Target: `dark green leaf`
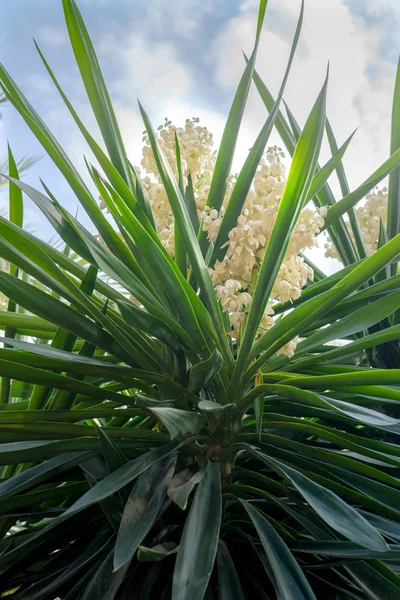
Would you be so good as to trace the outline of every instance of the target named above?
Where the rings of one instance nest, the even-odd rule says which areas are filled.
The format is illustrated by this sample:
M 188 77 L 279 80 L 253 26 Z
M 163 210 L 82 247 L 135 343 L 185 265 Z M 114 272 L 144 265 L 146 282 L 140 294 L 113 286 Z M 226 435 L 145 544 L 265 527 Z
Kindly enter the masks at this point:
M 222 514 L 221 481 L 220 464 L 208 462 L 204 475 L 198 486 L 183 532 L 176 561 L 173 579 L 172 600 L 202 600 L 209 583 L 216 555 Z
M 164 407 L 149 407 L 149 409 L 155 416 L 168 430 L 171 436 L 171 440 L 187 435 L 195 435 L 199 433 L 205 422 L 204 416 L 197 412 L 191 411 L 186 411 L 174 408 Z
M 139 475 L 159 460 L 175 452 L 178 444 L 172 443 L 153 450 L 145 454 L 121 467 L 106 477 L 99 483 L 85 494 L 66 511 L 65 515 L 70 515 L 83 509 L 108 497 L 132 481 Z
M 200 391 L 214 376 L 221 368 L 223 360 L 221 355 L 216 348 L 209 358 L 195 365 L 190 369 L 189 376 L 189 390 L 196 393 Z
M 133 488 L 124 510 L 122 517 L 115 548 L 114 563 L 114 569 L 118 571 L 126 562 L 130 561 L 141 543 L 149 531 L 158 513 L 173 475 L 177 458 L 176 454 L 168 455 L 152 465 L 138 477 L 137 481 Z
M 311 588 L 300 567 L 297 563 L 290 551 L 272 526 L 262 514 L 247 501 L 241 500 L 243 506 L 249 515 L 257 531 L 275 577 L 277 587 L 283 600 L 317 600 Z
M 231 600 L 235 597 L 235 600 L 243 600 L 245 599 L 239 577 L 227 547 L 221 538 L 218 543 L 217 561 L 218 571 L 218 586 L 219 600 Z

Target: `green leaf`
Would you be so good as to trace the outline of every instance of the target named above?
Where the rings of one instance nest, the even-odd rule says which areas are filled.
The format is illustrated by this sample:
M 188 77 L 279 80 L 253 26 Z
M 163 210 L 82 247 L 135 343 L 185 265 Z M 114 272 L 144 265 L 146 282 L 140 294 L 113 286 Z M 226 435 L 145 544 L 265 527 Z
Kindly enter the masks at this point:
M 0 483 L 0 496 L 2 500 L 18 494 L 25 490 L 35 486 L 75 466 L 84 462 L 94 455 L 90 452 L 70 452 L 68 453 L 61 453 L 56 456 L 9 479 Z
M 23 202 L 22 193 L 20 189 L 14 184 L 10 184 L 9 199 L 9 217 L 10 221 L 19 227 L 23 227 Z M 8 145 L 8 158 L 9 176 L 15 179 L 19 179 L 19 175 L 16 163 L 9 144 Z
M 392 293 L 355 311 L 324 329 L 318 331 L 299 344 L 296 349 L 299 352 L 306 352 L 322 344 L 335 339 L 342 339 L 360 331 L 366 330 L 390 315 L 397 310 L 400 305 L 400 295 L 397 291 Z
M 333 227 L 329 227 L 329 233 L 340 257 L 342 261 L 346 265 L 358 260 L 346 227 L 342 219 Z M 286 109 L 289 116 L 291 127 L 287 122 L 284 116 L 280 112 L 276 121 L 276 128 L 291 156 L 294 156 L 295 145 L 301 135 L 301 130 L 286 104 Z M 324 206 L 331 206 L 335 204 L 335 199 L 327 181 L 326 180 L 323 186 L 318 193 L 318 197 L 313 197 L 313 202 L 317 207 Z M 269 112 L 274 104 L 274 98 L 264 83 L 256 72 L 254 74 L 254 80 L 261 97 Z M 319 166 L 317 165 L 316 170 L 318 175 Z
M 99 438 L 100 446 L 108 468 L 110 474 L 127 463 L 126 459 L 122 453 L 118 448 L 114 442 L 108 436 L 105 429 L 101 427 L 96 427 L 96 431 Z
M 189 372 L 189 384 L 188 389 L 195 393 L 199 392 L 218 372 L 221 368 L 223 363 L 223 358 L 216 348 L 211 355 L 205 360 L 194 365 Z
M 52 574 L 42 579 L 42 581 L 35 583 L 27 588 L 27 596 L 32 600 L 41 600 L 56 590 L 71 579 L 72 579 L 81 571 L 89 567 L 92 561 L 99 557 L 109 546 L 109 542 L 107 532 L 95 538 L 82 553 L 77 559 L 70 563 L 68 567 L 65 569 L 56 577 Z
M 340 541 L 303 541 L 292 543 L 290 545 L 291 550 L 295 552 L 306 553 L 342 558 L 361 558 L 363 559 L 374 558 L 386 560 L 391 558 L 394 560 L 398 560 L 400 556 L 399 549 L 399 545 L 389 545 L 389 550 L 385 552 L 375 552 L 362 547 L 354 542 Z
M 36 336 L 39 335 L 44 338 L 52 337 L 57 328 L 56 325 L 46 320 L 36 316 L 4 311 L 0 311 L 0 328 L 4 330 L 6 327 L 10 326 L 14 327 L 22 333 L 26 333 L 26 335 L 32 335 Z M 12 338 L 6 338 L 10 341 L 13 341 Z
M 145 396 L 140 394 L 136 394 L 136 398 L 135 405 L 139 407 L 145 408 L 162 407 L 170 407 L 174 408 L 176 406 L 176 402 L 173 400 L 159 400 L 151 398 Z
M 335 169 L 337 170 L 348 147 L 355 133 L 355 130 L 347 139 L 342 146 L 338 150 L 337 147 L 334 154 L 322 168 L 320 168 L 314 176 L 308 193 L 308 198 L 311 199 L 319 192 Z M 328 122 L 326 120 L 326 125 Z
M 148 452 L 136 459 L 129 462 L 104 478 L 104 479 L 85 494 L 66 511 L 65 516 L 70 515 L 79 511 L 110 496 L 132 481 L 139 475 L 159 460 L 175 452 L 178 447 L 176 443 L 171 443 L 155 449 Z
M 146 113 L 140 104 L 140 109 L 160 176 L 162 180 L 178 228 L 190 262 L 194 275 L 203 295 L 214 326 L 215 332 L 219 339 L 221 351 L 230 365 L 233 361 L 231 351 L 228 344 L 217 299 L 209 272 L 200 249 L 183 197 L 166 158 L 158 142 L 154 130 Z
M 375 426 L 386 427 L 396 425 L 400 422 L 387 415 L 377 411 L 369 409 L 349 401 L 343 401 L 326 396 L 316 394 L 307 390 L 302 390 L 289 385 L 280 384 L 263 384 L 253 389 L 238 405 L 242 412 L 246 411 L 253 401 L 253 398 L 257 395 L 254 401 L 255 403 L 260 397 L 264 399 L 264 395 L 259 396 L 258 394 L 276 395 L 280 398 L 286 398 L 294 402 L 301 402 L 304 404 L 321 408 L 326 408 L 345 415 L 359 422 Z M 275 402 L 272 398 L 267 402 Z M 291 378 L 286 382 L 291 383 Z M 259 435 L 262 435 L 260 430 Z
M 53 260 L 55 264 L 60 266 L 67 272 L 73 274 L 78 280 L 82 280 L 86 274 L 86 269 L 70 258 L 64 253 L 59 251 L 28 232 L 22 230 L 0 216 L 0 220 L 1 234 L 8 239 L 10 243 L 15 241 L 19 235 L 24 237 L 32 242 Z M 124 298 L 117 290 L 98 279 L 97 278 L 95 288 L 109 299 Z M 8 236 L 5 235 L 8 229 Z
M 264 409 L 265 402 L 263 394 L 254 399 L 254 409 L 256 421 L 256 429 L 259 436 L 259 439 L 261 439 L 262 427 L 263 423 Z
M 296 370 L 300 367 L 303 368 L 309 364 L 313 364 L 315 365 L 322 362 L 336 360 L 340 358 L 365 349 L 380 345 L 381 344 L 399 339 L 400 335 L 400 326 L 393 326 L 381 331 L 367 336 L 338 348 L 331 350 L 316 356 L 314 354 L 312 357 L 301 359 L 293 365 Z
M 199 434 L 205 422 L 204 416 L 197 412 L 180 410 L 176 408 L 162 407 L 149 407 L 149 409 L 155 416 L 168 430 L 172 440 L 182 436 Z
M 197 236 L 199 229 L 200 225 L 198 215 L 195 197 L 194 194 L 193 183 L 192 178 L 190 172 L 188 175 L 188 180 L 185 195 L 185 199 L 187 210 L 195 233 Z
M 304 387 L 316 389 L 320 388 L 324 389 L 340 387 L 355 386 L 380 386 L 378 385 L 397 386 L 400 384 L 400 369 L 375 369 L 373 370 L 348 372 L 335 375 L 327 375 L 316 377 L 297 377 L 282 381 L 282 383 L 290 383 L 290 385 L 298 387 Z M 375 390 L 371 387 L 371 394 Z
M 268 457 L 253 449 L 252 453 L 259 457 L 276 471 L 289 480 L 300 493 L 308 503 L 327 524 L 350 540 L 372 550 L 383 551 L 389 549 L 382 536 L 353 508 L 331 491 L 316 483 L 306 476 L 278 460 Z
M 235 369 L 229 389 L 231 393 L 237 394 L 240 379 L 248 363 L 250 350 L 270 295 L 273 285 L 287 248 L 291 232 L 295 225 L 308 193 L 317 162 L 321 144 L 325 121 L 325 110 L 327 83 L 326 79 L 321 92 L 311 112 L 296 148 L 283 195 L 280 201 L 278 211 L 273 229 L 269 239 L 258 277 L 245 330 L 241 344 Z
M 19 363 L 50 369 L 57 369 L 77 374 L 81 373 L 89 375 L 95 375 L 112 380 L 120 381 L 132 386 L 134 380 L 146 380 L 151 383 L 165 384 L 169 384 L 173 387 L 175 392 L 179 390 L 183 391 L 183 388 L 166 377 L 154 372 L 154 373 L 118 365 L 108 362 L 105 364 L 103 361 L 80 354 L 66 351 L 48 345 L 40 344 L 35 344 L 7 338 L 0 338 L 10 346 L 24 350 L 24 352 L 6 353 L 0 349 L 0 355 L 10 358 Z
M 37 43 L 35 42 L 36 48 L 49 75 L 81 132 L 105 173 L 114 187 L 123 200 L 121 207 L 124 215 L 134 214 L 148 230 L 151 226 L 155 230 L 154 217 L 152 214 L 150 203 L 145 190 L 139 182 L 139 192 L 140 200 L 135 198 L 133 191 L 135 188 L 132 176 L 134 172 L 129 162 L 124 155 L 123 146 L 121 149 L 124 164 L 119 167 L 109 160 L 105 153 L 88 131 L 61 87 Z M 95 175 L 96 170 L 91 168 L 87 165 L 92 176 Z M 100 193 L 105 201 L 107 200 L 103 190 L 99 189 Z M 99 182 L 98 174 L 94 178 L 97 186 Z M 114 140 L 118 146 L 120 141 Z M 108 207 L 112 209 L 113 207 L 108 204 Z M 117 163 L 119 163 L 118 156 Z
M 10 182 L 9 187 L 9 220 L 17 226 L 22 227 L 23 223 L 23 199 L 21 190 L 16 186 Z M 9 398 L 11 387 L 11 381 L 9 378 L 2 376 L 0 384 L 0 404 L 6 404 L 9 402 Z M 8 145 L 8 168 L 9 176 L 19 179 L 19 175 L 17 166 L 9 144 Z M 16 337 L 16 329 L 8 326 L 5 331 L 5 336 L 12 338 Z M 18 277 L 18 269 L 11 259 L 9 267 L 10 273 L 12 275 Z M 9 300 L 7 308 L 9 312 L 17 312 L 17 305 L 13 300 Z
M 400 165 L 400 147 L 370 176 L 355 190 L 347 195 L 335 204 L 329 208 L 328 213 L 325 219 L 325 228 L 331 226 L 340 217 L 344 214 L 360 200 L 382 180 Z
M 163 501 L 174 472 L 177 458 L 176 453 L 165 457 L 152 465 L 139 476 L 126 503 L 121 521 L 115 548 L 114 561 L 114 569 L 117 570 L 130 561 L 141 543 L 151 528 Z
M 221 207 L 225 195 L 227 178 L 231 175 L 232 163 L 240 127 L 253 75 L 254 68 L 263 21 L 267 4 L 267 0 L 261 0 L 259 7 L 257 33 L 254 49 L 241 78 L 227 119 L 221 140 L 212 178 L 207 204 L 210 208 L 214 208 L 219 211 Z M 204 248 L 205 235 L 202 231 L 201 247 Z
M 260 539 L 276 580 L 276 585 L 283 600 L 317 600 L 305 576 L 288 548 L 276 531 L 263 515 L 247 501 L 241 500 L 240 501 L 250 517 L 256 529 Z
M 82 394 L 99 399 L 106 400 L 115 400 L 123 404 L 132 402 L 132 398 L 117 393 L 111 390 L 87 383 L 74 378 L 50 372 L 36 367 L 24 366 L 19 363 L 0 359 L 0 375 L 21 381 L 55 388 Z
M 178 505 L 182 510 L 186 510 L 187 505 L 190 494 L 194 488 L 201 480 L 204 474 L 204 469 L 201 469 L 194 474 L 188 469 L 185 469 L 174 476 L 168 488 L 167 493 L 170 499 Z
M 378 561 L 362 562 L 345 566 L 345 568 L 355 582 L 362 590 L 365 595 L 366 600 L 395 600 L 399 597 L 400 589 L 400 578 L 396 575 L 388 568 Z M 396 583 L 390 581 L 394 578 Z
M 23 182 L 10 176 L 9 180 L 12 183 L 31 198 L 46 217 L 54 229 L 77 254 L 89 261 L 93 260 L 87 247 L 73 229 L 66 219 L 64 219 L 52 202 L 42 193 Z M 7 227 L 7 223 L 2 222 L 3 227 Z
M 174 259 L 180 271 L 185 278 L 187 278 L 188 269 L 186 253 L 184 242 L 180 234 L 179 228 L 175 222 L 174 227 Z M 178 185 L 183 198 L 185 199 L 185 193 L 183 179 L 181 155 L 180 147 L 177 134 L 175 131 L 175 150 L 178 174 Z
M 155 231 L 157 231 L 156 224 L 151 206 L 151 202 L 141 179 L 140 175 L 131 163 L 129 163 L 133 172 L 135 177 L 136 187 L 136 196 L 137 202 L 143 212 L 151 224 Z
M 276 121 L 276 127 L 280 136 L 290 155 L 293 156 L 295 150 L 296 142 L 290 127 L 288 124 L 281 111 L 279 109 Z M 275 103 L 275 101 L 272 95 L 255 69 L 253 73 L 253 78 L 256 86 L 261 98 L 269 112 L 271 111 Z M 246 55 L 245 57 L 246 62 L 248 62 Z
M 140 562 L 159 562 L 172 555 L 176 554 L 178 550 L 178 546 L 173 542 L 166 542 L 161 544 L 158 544 L 152 547 L 139 546 L 137 554 L 137 557 Z
M 117 235 L 112 226 L 102 213 L 98 205 L 90 193 L 87 187 L 62 147 L 29 103 L 2 65 L 0 67 L 0 85 L 10 101 L 19 112 L 37 138 L 66 179 L 86 211 L 90 216 L 102 237 L 116 254 L 123 257 L 134 265 L 129 252 Z M 19 184 L 18 179 L 12 182 Z
M 51 318 L 52 322 L 58 326 L 79 336 L 111 353 L 125 357 L 125 353 L 115 340 L 108 334 L 102 330 L 99 326 L 85 317 L 76 310 L 70 307 L 35 287 L 13 277 L 5 273 L 0 273 L 0 288 L 7 296 L 12 298 L 19 304 L 31 312 L 44 318 Z
M 154 336 L 160 340 L 178 354 L 182 352 L 182 348 L 177 336 L 174 332 L 164 321 L 137 307 L 132 302 L 122 301 L 117 301 L 118 306 L 125 321 L 130 325 L 138 329 Z M 185 331 L 177 325 L 175 329 L 179 328 L 180 336 L 189 347 L 192 345 L 192 341 Z
M 113 548 L 96 571 L 90 578 L 90 581 L 79 600 L 99 600 L 100 597 L 103 600 L 114 600 L 115 597 L 120 587 L 124 580 L 129 564 L 122 568 L 117 572 L 113 572 L 113 560 L 114 550 Z M 70 599 L 66 595 L 64 600 L 74 600 L 72 595 Z
M 235 600 L 243 600 L 245 599 L 239 577 L 227 547 L 221 538 L 218 543 L 217 559 L 218 573 L 218 586 L 219 600 L 231 600 L 235 597 Z
M 131 174 L 119 128 L 112 105 L 98 61 L 89 35 L 75 1 L 71 0 L 63 0 L 64 14 L 71 44 L 87 95 L 101 132 L 111 160 L 127 183 L 132 184 Z
M 221 483 L 220 464 L 208 462 L 204 475 L 198 486 L 183 532 L 175 565 L 172 588 L 172 600 L 202 600 L 209 583 L 217 551 L 222 512 Z
M 286 70 L 277 98 L 272 109 L 269 114 L 265 123 L 247 157 L 245 162 L 239 174 L 234 188 L 228 204 L 214 246 L 214 250 L 208 265 L 213 266 L 216 260 L 221 260 L 226 252 L 226 247 L 222 248 L 228 239 L 228 234 L 236 225 L 237 219 L 241 212 L 249 191 L 255 174 L 278 114 L 280 102 L 284 92 L 297 46 L 301 30 L 304 10 L 304 0 L 302 0 L 302 4 Z
M 358 254 L 361 259 L 366 257 L 365 251 L 361 235 L 360 228 L 356 215 L 352 208 L 347 211 Z M 343 197 L 350 193 L 350 189 L 347 180 L 343 164 L 340 160 L 336 167 L 336 172 L 339 182 L 342 194 Z M 326 125 L 326 129 L 328 140 L 332 154 L 336 154 L 338 151 L 337 143 L 331 126 L 327 118 Z
M 256 342 L 251 349 L 250 359 L 255 359 L 263 348 L 268 348 L 267 352 L 253 363 L 251 370 L 255 373 L 265 361 L 267 357 L 271 356 L 282 346 L 304 330 L 310 324 L 314 323 L 318 317 L 327 314 L 340 300 L 344 299 L 381 269 L 400 253 L 400 233 L 372 255 L 363 261 L 336 283 L 334 287 L 299 306 L 286 316 Z
M 394 238 L 400 231 L 400 170 L 395 170 L 390 173 L 389 178 L 389 185 L 387 215 L 388 238 Z M 393 100 L 391 127 L 391 135 L 390 152 L 392 156 L 400 147 L 400 59 L 398 60 L 397 72 Z

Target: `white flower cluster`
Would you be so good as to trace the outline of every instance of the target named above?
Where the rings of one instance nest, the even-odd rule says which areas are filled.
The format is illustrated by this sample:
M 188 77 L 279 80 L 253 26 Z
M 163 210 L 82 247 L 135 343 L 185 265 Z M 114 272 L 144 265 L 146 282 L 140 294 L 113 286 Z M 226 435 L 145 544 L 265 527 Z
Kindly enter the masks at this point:
M 236 226 L 229 233 L 229 241 L 224 245 L 228 248 L 223 259 L 215 263 L 214 268 L 209 270 L 223 309 L 229 312 L 233 330 L 232 334 L 237 337 L 251 303 L 251 296 L 261 264 L 274 224 L 285 185 L 285 168 L 281 161 L 282 155 L 281 148 L 269 148 L 267 156 L 261 162 L 254 179 L 253 186 L 248 195 L 242 213 L 238 218 Z M 316 243 L 316 236 L 324 224 L 326 210 L 315 211 L 305 207 L 301 213 L 290 239 L 288 249 L 272 290 L 271 297 L 259 327 L 259 335 L 273 326 L 273 306 L 275 302 L 286 302 L 298 298 L 308 279 L 313 280 L 313 271 L 298 254 L 304 249 L 313 247 Z M 279 351 L 288 356 L 293 356 L 297 341 L 293 340 Z M 216 235 L 212 225 L 219 220 L 215 213 L 208 227 L 210 241 L 216 240 Z
M 196 204 L 200 214 L 204 211 L 214 169 L 216 157 L 213 147 L 213 135 L 204 127 L 199 124 L 199 118 L 186 119 L 184 128 L 177 128 L 166 118 L 164 124 L 158 127 L 158 141 L 176 178 L 178 173 L 176 154 L 176 136 L 178 140 L 181 154 L 182 173 L 185 185 L 190 172 L 194 188 Z M 174 256 L 174 219 L 157 167 L 148 137 L 144 132 L 143 140 L 144 144 L 141 164 L 146 173 L 143 181 L 151 202 L 161 241 L 169 254 Z M 214 216 L 204 214 L 206 224 L 211 226 Z
M 208 233 L 207 237 L 210 242 L 214 242 L 216 241 L 221 224 L 222 220 L 223 212 L 221 209 L 221 216 L 216 209 L 210 209 L 207 205 L 204 210 L 200 212 L 199 217 L 202 224 L 202 229 Z
M 386 226 L 387 218 L 387 213 L 388 191 L 386 187 L 381 188 L 377 187 L 366 195 L 364 204 L 355 208 L 356 217 L 358 222 L 362 240 L 367 257 L 371 255 L 377 250 L 379 237 L 381 219 L 384 226 Z M 329 237 L 325 247 L 325 256 L 333 258 L 339 258 L 330 238 Z M 346 226 L 350 236 L 354 243 L 354 238 L 350 223 L 346 220 Z
M 235 226 L 229 233 L 229 238 L 225 245 L 226 251 L 224 258 L 216 263 L 210 271 L 213 283 L 223 311 L 228 312 L 232 328 L 232 336 L 237 338 L 250 307 L 257 277 L 274 224 L 285 185 L 285 166 L 281 160 L 285 157 L 282 149 L 275 146 L 268 149 L 265 157 L 261 160 L 243 208 Z M 199 219 L 210 243 L 216 241 L 225 209 L 236 180 L 234 175 L 227 180 L 227 190 L 220 212 L 206 205 L 216 158 L 213 148 L 213 137 L 206 127 L 200 126 L 198 118 L 187 119 L 184 128 L 175 128 L 168 119 L 158 129 L 158 139 L 173 172 L 177 178 L 176 149 L 176 136 L 179 142 L 183 177 L 186 185 L 189 172 L 192 178 Z M 313 271 L 299 254 L 302 250 L 316 246 L 316 237 L 324 224 L 325 208 L 319 211 L 304 208 L 292 233 L 287 251 L 273 288 L 269 302 L 261 321 L 258 334 L 262 334 L 274 325 L 273 307 L 276 302 L 286 302 L 298 298 L 308 279 L 313 280 Z M 143 135 L 144 146 L 141 164 L 145 172 L 141 176 L 149 196 L 161 241 L 170 255 L 174 256 L 174 219 L 167 196 L 159 175 L 148 137 Z M 279 351 L 288 356 L 293 355 L 297 342 L 297 337 Z
M 177 175 L 177 163 L 175 149 L 175 135 L 177 136 L 181 152 L 182 171 L 186 177 L 190 171 L 193 181 L 198 177 L 207 177 L 212 175 L 216 157 L 213 148 L 213 134 L 209 132 L 207 128 L 199 125 L 199 118 L 186 119 L 184 128 L 178 128 L 173 125 L 171 121 L 166 118 L 164 124 L 158 127 L 158 141 L 164 152 L 171 168 L 175 175 Z M 158 179 L 158 171 L 148 137 L 145 132 L 142 140 L 145 144 L 143 148 L 142 159 L 141 163 L 146 172 L 153 175 Z

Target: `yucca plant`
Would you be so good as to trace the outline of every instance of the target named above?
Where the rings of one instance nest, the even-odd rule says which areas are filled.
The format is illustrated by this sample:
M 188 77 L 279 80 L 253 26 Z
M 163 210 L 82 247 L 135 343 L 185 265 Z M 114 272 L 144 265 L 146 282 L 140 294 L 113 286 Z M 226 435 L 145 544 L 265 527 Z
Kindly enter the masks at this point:
M 1 350 L 0 461 L 3 468 L 0 484 L 0 597 L 31 600 L 169 599 L 392 600 L 400 598 L 400 450 L 398 446 L 400 406 L 399 334 L 400 280 L 397 270 L 399 248 L 400 76 L 396 83 L 390 158 L 354 192 L 348 189 L 342 159 L 350 139 L 339 149 L 325 114 L 327 80 L 302 130 L 289 108 L 287 120 L 279 108 L 302 24 L 302 5 L 287 70 L 276 101 L 254 69 L 267 1 L 261 0 L 254 49 L 246 63 L 216 156 L 205 151 L 214 168 L 200 172 L 196 165 L 210 137 L 194 120 L 187 123 L 187 134 L 168 123 L 156 133 L 144 109 L 140 107 L 145 127 L 145 165 L 154 165 L 153 177 L 141 174 L 129 161 L 91 40 L 74 0 L 62 0 L 67 28 L 80 73 L 105 145 L 98 144 L 81 121 L 38 47 L 43 63 L 99 164 L 87 166 L 97 193 L 93 195 L 62 148 L 4 68 L 0 68 L 0 86 L 64 176 L 94 224 L 89 232 L 44 185 L 45 194 L 21 182 L 14 167 L 9 171 L 11 219 L 0 218 L 0 256 L 11 264 L 11 273 L 0 272 L 0 289 L 9 299 L 8 310 L 0 312 L 0 327 L 5 331 Z M 231 179 L 232 158 L 249 89 L 253 80 L 268 110 L 268 117 L 239 174 Z M 376 251 L 367 253 L 354 206 L 390 172 L 387 215 L 381 222 Z M 22 191 L 34 201 L 67 245 L 64 253 L 22 229 Z M 326 228 L 343 269 L 328 277 L 298 252 Z M 293 161 L 285 181 L 281 148 L 265 150 L 274 125 Z M 322 168 L 317 163 L 325 127 L 333 156 Z M 336 202 L 327 180 L 336 171 L 344 197 Z M 110 215 L 99 207 L 98 194 Z M 71 260 L 68 248 L 81 259 Z

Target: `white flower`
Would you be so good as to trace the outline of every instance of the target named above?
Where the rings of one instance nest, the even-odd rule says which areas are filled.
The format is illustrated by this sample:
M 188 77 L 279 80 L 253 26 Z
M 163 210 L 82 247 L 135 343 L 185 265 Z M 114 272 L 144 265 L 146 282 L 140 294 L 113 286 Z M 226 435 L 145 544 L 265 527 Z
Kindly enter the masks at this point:
M 293 356 L 298 342 L 300 337 L 296 336 L 293 340 L 290 341 L 281 348 L 279 349 L 278 354 L 284 355 L 290 358 L 291 357 Z
M 218 211 L 214 209 L 210 210 L 206 206 L 206 209 L 201 212 L 199 216 L 202 222 L 202 226 L 203 230 L 208 232 L 208 240 L 213 243 L 217 238 L 218 234 L 221 224 L 222 220 L 219 215 Z
M 237 338 L 250 308 L 259 271 L 274 224 L 285 185 L 285 167 L 282 161 L 284 154 L 281 148 L 275 146 L 268 149 L 266 156 L 261 159 L 241 212 L 224 245 L 225 255 L 209 270 L 222 310 L 228 313 L 232 328 L 231 335 Z M 158 141 L 176 178 L 177 170 L 175 147 L 175 134 L 179 142 L 184 185 L 187 184 L 189 173 L 192 179 L 194 194 L 199 220 L 210 242 L 216 242 L 225 211 L 238 177 L 232 174 L 227 180 L 225 194 L 219 211 L 207 205 L 217 154 L 213 150 L 213 137 L 207 128 L 200 126 L 198 118 L 187 119 L 183 127 L 176 127 L 166 118 L 165 123 L 158 128 Z M 327 211 L 325 206 L 318 211 L 310 208 L 303 209 L 291 235 L 287 251 L 275 281 L 268 304 L 260 323 L 257 334 L 262 335 L 275 325 L 273 305 L 277 302 L 288 302 L 298 298 L 308 279 L 313 279 L 313 271 L 299 256 L 299 252 L 316 245 L 316 237 L 323 226 Z M 158 171 L 148 138 L 145 134 L 141 165 L 145 171 L 142 178 L 151 203 L 161 241 L 169 254 L 174 256 L 174 217 Z M 280 353 L 291 356 L 295 349 L 298 339 L 293 339 L 281 349 Z
M 319 213 L 323 219 L 324 218 L 325 218 L 327 214 L 328 210 L 327 207 L 323 206 L 319 208 Z
M 384 186 L 381 190 L 377 187 L 366 195 L 364 204 L 355 208 L 356 217 L 358 222 L 362 240 L 367 256 L 371 255 L 377 250 L 380 230 L 381 221 L 386 227 L 387 215 L 388 190 Z M 330 238 L 328 236 L 328 240 L 325 246 L 325 256 L 335 258 L 339 258 Z M 346 221 L 346 225 L 350 237 L 354 243 L 354 235 L 350 223 Z
M 283 175 L 284 171 L 284 167 L 281 163 L 277 162 L 275 162 L 271 164 L 270 171 L 271 175 L 275 177 L 279 177 Z

